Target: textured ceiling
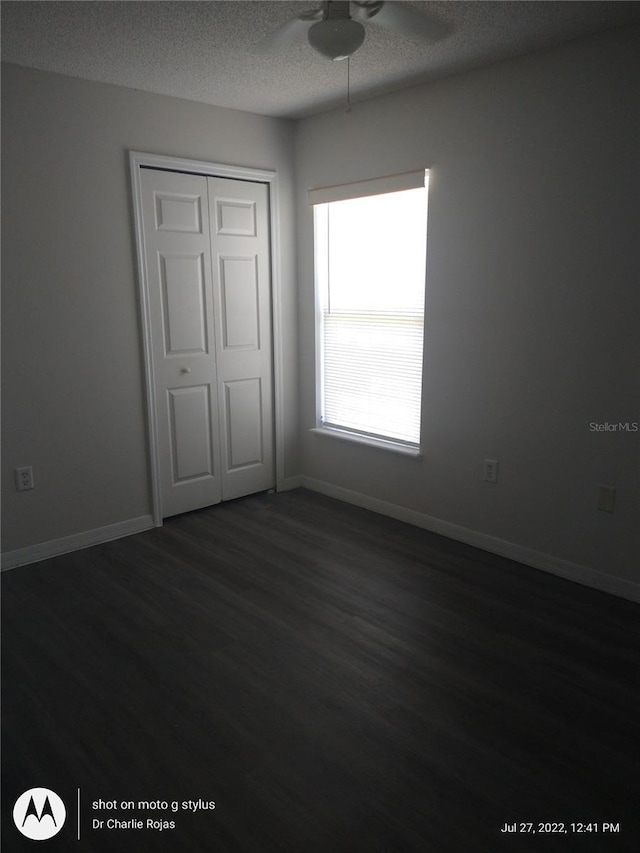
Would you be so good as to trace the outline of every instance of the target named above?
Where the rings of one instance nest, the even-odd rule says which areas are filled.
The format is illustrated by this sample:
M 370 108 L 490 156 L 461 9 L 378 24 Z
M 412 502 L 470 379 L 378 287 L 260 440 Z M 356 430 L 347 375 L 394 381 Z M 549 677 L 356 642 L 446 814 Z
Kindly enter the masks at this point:
M 235 0 L 211 2 L 28 2 L 21 0 L 3 0 L 2 5 L 2 58 L 6 61 L 69 75 L 267 115 L 295 118 L 341 105 L 346 98 L 347 62 L 330 62 L 310 49 L 303 31 L 292 43 L 265 54 L 258 45 L 277 28 L 304 11 L 318 7 L 319 2 L 272 2 Z M 351 93 L 353 101 L 434 79 L 617 26 L 640 22 L 640 2 L 413 2 L 406 4 L 451 26 L 451 35 L 429 47 L 413 37 L 367 23 L 365 42 L 350 62 Z

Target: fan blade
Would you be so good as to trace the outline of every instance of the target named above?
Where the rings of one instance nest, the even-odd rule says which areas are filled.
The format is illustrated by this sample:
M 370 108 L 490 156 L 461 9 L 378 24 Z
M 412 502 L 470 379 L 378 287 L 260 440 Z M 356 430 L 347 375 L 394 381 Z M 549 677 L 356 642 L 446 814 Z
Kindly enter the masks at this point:
M 452 30 L 451 26 L 430 15 L 423 15 L 407 5 L 397 0 L 393 2 L 382 2 L 382 0 L 371 2 L 354 2 L 355 11 L 354 18 L 363 22 L 372 23 L 387 29 L 396 30 L 419 39 L 427 43 L 433 43 L 448 36 Z
M 289 21 L 278 28 L 263 39 L 255 46 L 254 52 L 264 54 L 274 52 L 293 45 L 304 38 L 311 24 L 322 19 L 323 13 L 321 9 L 316 9 L 305 12 L 297 18 Z

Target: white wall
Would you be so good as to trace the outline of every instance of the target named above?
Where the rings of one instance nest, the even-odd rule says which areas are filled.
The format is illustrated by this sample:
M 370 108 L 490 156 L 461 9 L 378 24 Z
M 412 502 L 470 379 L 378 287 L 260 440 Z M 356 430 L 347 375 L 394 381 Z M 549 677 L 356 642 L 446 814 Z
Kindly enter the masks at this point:
M 297 402 L 291 122 L 283 121 L 7 65 L 3 67 L 3 187 L 3 414 L 2 471 L 3 551 L 20 549 L 143 517 L 151 512 L 137 285 L 127 152 L 131 149 L 279 171 L 282 211 L 284 359 L 285 363 L 285 474 L 296 474 Z M 14 491 L 13 468 L 32 464 L 36 489 L 19 493 Z
M 516 545 L 538 555 L 628 581 L 640 582 L 639 433 L 591 433 L 590 422 L 639 421 L 639 173 L 638 92 L 640 44 L 637 28 L 602 35 L 375 100 L 301 121 L 296 127 L 303 473 L 311 484 L 388 504 Z M 431 168 L 430 191 L 424 401 L 424 460 L 418 461 L 308 433 L 314 422 L 314 396 L 312 222 L 307 189 L 421 168 Z M 618 501 L 613 515 L 596 510 L 597 484 L 615 484 Z M 486 456 L 500 460 L 500 482 L 495 486 L 482 482 L 482 461 Z

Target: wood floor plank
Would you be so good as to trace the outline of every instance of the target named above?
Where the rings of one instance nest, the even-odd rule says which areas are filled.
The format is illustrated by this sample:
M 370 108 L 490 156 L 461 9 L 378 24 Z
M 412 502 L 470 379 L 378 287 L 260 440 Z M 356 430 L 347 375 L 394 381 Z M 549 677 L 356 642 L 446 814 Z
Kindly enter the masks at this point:
M 506 851 L 635 851 L 639 844 L 638 606 L 311 492 L 300 490 L 275 495 L 263 494 L 167 520 L 164 527 L 3 574 L 3 839 L 5 851 L 33 850 L 33 842 L 21 837 L 10 818 L 14 801 L 28 787 L 48 787 L 60 794 L 69 808 L 66 827 L 46 844 L 49 851 L 228 851 L 232 853 L 456 853 Z M 93 819 L 174 819 L 175 830 L 93 830 Z M 215 801 L 214 811 L 162 813 L 137 808 L 138 800 Z M 563 823 L 566 833 L 501 832 L 505 825 Z M 91 810 L 92 801 L 134 801 L 133 811 Z M 77 841 L 76 796 L 81 789 L 81 840 Z M 598 824 L 591 832 L 573 832 L 571 824 Z

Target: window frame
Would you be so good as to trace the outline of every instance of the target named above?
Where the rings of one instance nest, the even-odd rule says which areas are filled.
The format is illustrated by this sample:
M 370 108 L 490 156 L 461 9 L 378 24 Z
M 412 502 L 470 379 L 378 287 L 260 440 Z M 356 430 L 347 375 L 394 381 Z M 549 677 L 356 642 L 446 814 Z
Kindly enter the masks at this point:
M 342 185 L 311 190 L 309 194 L 313 220 L 314 318 L 315 345 L 314 349 L 315 365 L 315 424 L 310 431 L 314 434 L 388 451 L 417 459 L 423 459 L 423 434 L 422 409 L 424 386 L 424 338 L 425 306 L 422 315 L 423 325 L 420 400 L 420 423 L 418 443 L 362 432 L 349 428 L 322 422 L 324 388 L 323 311 L 322 274 L 328 280 L 327 267 L 329 263 L 329 255 L 319 251 L 319 232 L 321 228 L 316 210 L 316 205 L 345 200 L 424 187 L 427 194 L 427 229 L 428 225 L 428 204 L 429 170 L 425 168 L 418 171 Z M 426 304 L 426 259 L 425 255 L 425 271 L 424 294 Z

